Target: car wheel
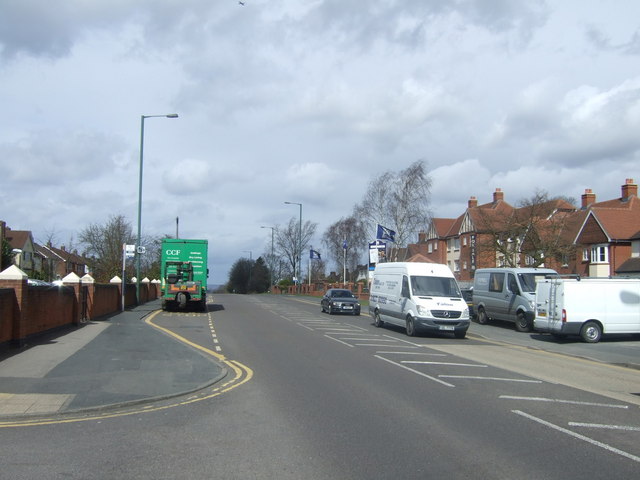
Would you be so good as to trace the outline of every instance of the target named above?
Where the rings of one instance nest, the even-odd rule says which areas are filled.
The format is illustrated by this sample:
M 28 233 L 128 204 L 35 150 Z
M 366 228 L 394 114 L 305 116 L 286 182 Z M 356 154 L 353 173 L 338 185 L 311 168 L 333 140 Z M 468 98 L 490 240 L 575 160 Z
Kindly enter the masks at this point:
M 382 327 L 383 327 L 384 323 L 381 319 L 380 315 L 378 311 L 376 311 L 374 315 L 374 325 L 379 328 Z
M 484 325 L 488 323 L 488 317 L 483 307 L 478 308 L 477 316 L 477 320 L 479 324 Z
M 413 318 L 409 315 L 406 320 L 406 332 L 407 336 L 413 337 L 416 334 L 414 322 Z
M 321 304 L 321 312 L 324 313 L 325 313 L 325 308 L 323 304 Z
M 593 321 L 589 321 L 584 324 L 580 331 L 580 335 L 583 341 L 587 343 L 597 343 L 601 338 L 602 334 L 602 330 L 599 324 Z
M 524 313 L 522 312 L 518 312 L 516 316 L 516 327 L 517 331 L 522 332 L 528 332 L 531 330 L 531 326 Z

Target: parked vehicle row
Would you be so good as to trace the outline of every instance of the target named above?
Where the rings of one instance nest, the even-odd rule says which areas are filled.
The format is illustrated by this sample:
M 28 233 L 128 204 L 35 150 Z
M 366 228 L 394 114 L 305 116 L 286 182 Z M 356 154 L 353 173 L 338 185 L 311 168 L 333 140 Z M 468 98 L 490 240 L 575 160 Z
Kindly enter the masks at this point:
M 640 279 L 624 279 L 562 278 L 555 270 L 543 268 L 496 268 L 478 269 L 475 273 L 473 287 L 462 291 L 448 266 L 430 263 L 392 262 L 377 264 L 370 287 L 369 312 L 378 328 L 387 323 L 405 328 L 409 337 L 419 333 L 450 332 L 457 338 L 465 338 L 474 310 L 478 323 L 485 324 L 494 319 L 514 323 L 517 331 L 528 332 L 533 330 L 550 333 L 557 337 L 576 335 L 589 344 L 598 342 L 604 334 L 640 333 Z M 344 289 L 329 289 L 321 300 L 322 312 L 360 314 L 361 305 L 351 291 Z
M 489 268 L 476 270 L 472 292 L 472 301 L 478 323 L 485 324 L 493 319 L 514 322 L 517 330 L 525 332 L 533 330 L 550 333 L 557 337 L 576 335 L 586 342 L 593 343 L 599 342 L 603 334 L 614 333 L 640 333 L 640 279 L 619 279 L 613 278 L 601 279 L 572 277 L 564 279 L 553 270 L 541 268 Z

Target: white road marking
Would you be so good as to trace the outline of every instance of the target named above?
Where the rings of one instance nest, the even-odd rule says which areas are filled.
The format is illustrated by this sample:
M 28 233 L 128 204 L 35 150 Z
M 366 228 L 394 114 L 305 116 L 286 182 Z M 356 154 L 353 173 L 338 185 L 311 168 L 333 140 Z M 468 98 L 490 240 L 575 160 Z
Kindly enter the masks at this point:
M 640 427 L 619 425 L 594 424 L 586 423 L 573 422 L 569 422 L 568 425 L 571 426 L 584 427 L 588 428 L 605 429 L 619 430 L 630 431 L 640 431 Z
M 540 384 L 544 382 L 537 380 L 530 380 L 507 378 L 494 377 L 474 376 L 450 375 L 439 375 L 440 378 L 452 378 L 465 379 L 482 380 L 503 381 L 507 382 L 526 383 L 535 383 Z
M 486 368 L 488 365 L 476 364 L 455 363 L 449 362 L 433 362 L 425 361 L 411 360 L 407 360 L 400 363 L 407 364 L 412 364 L 435 365 L 452 366 L 475 367 Z
M 377 358 L 392 364 L 416 374 L 431 380 L 449 387 L 455 387 L 455 385 L 446 382 L 439 379 L 423 373 L 411 368 L 378 355 L 373 356 Z
M 607 404 L 590 402 L 567 400 L 546 398 L 542 397 L 526 397 L 516 396 L 500 395 L 499 397 L 500 399 L 521 400 L 527 401 L 550 402 L 568 404 L 587 406 L 628 409 L 628 405 L 612 404 Z
M 640 463 L 640 457 L 616 448 L 602 442 L 600 442 L 585 436 L 551 423 L 518 410 L 513 410 L 511 412 L 531 420 L 558 431 L 564 433 L 573 437 L 604 449 L 610 452 L 623 456 L 636 462 Z

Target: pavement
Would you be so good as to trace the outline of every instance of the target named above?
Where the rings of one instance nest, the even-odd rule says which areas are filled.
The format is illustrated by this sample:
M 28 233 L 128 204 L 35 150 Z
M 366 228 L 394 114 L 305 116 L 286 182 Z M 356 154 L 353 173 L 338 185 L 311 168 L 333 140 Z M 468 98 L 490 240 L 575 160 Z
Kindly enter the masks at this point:
M 0 417 L 18 417 L 103 409 L 173 397 L 200 390 L 214 383 L 226 375 L 226 369 L 214 358 L 148 324 L 143 320 L 161 307 L 159 301 L 153 301 L 98 321 L 94 321 L 30 339 L 22 348 L 1 348 L 0 353 Z

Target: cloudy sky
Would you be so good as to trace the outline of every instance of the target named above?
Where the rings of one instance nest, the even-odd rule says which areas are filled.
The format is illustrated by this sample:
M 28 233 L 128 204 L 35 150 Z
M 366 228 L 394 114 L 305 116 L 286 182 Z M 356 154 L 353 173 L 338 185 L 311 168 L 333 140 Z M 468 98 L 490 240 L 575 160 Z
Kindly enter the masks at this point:
M 361 200 L 369 180 L 387 170 L 401 170 L 417 160 L 425 160 L 433 182 L 431 204 L 435 217 L 455 217 L 463 212 L 471 195 L 485 204 L 498 187 L 512 205 L 538 190 L 579 199 L 585 188 L 593 189 L 599 200 L 617 198 L 626 178 L 640 179 L 640 1 L 546 0 L 246 0 L 244 6 L 235 0 L 0 0 L 0 217 L 13 229 L 31 230 L 38 242 L 53 234 L 57 245 L 67 244 L 91 223 L 104 224 L 110 216 L 123 214 L 136 229 L 141 115 L 179 114 L 179 119 L 153 118 L 145 119 L 143 210 L 143 232 L 152 235 L 175 234 L 175 217 L 180 216 L 180 237 L 210 239 L 210 283 L 225 283 L 232 262 L 251 251 L 254 259 L 270 248 L 270 230 L 259 227 L 285 225 L 300 210 L 284 201 L 303 203 L 303 219 L 318 223 L 317 246 L 323 232 Z

